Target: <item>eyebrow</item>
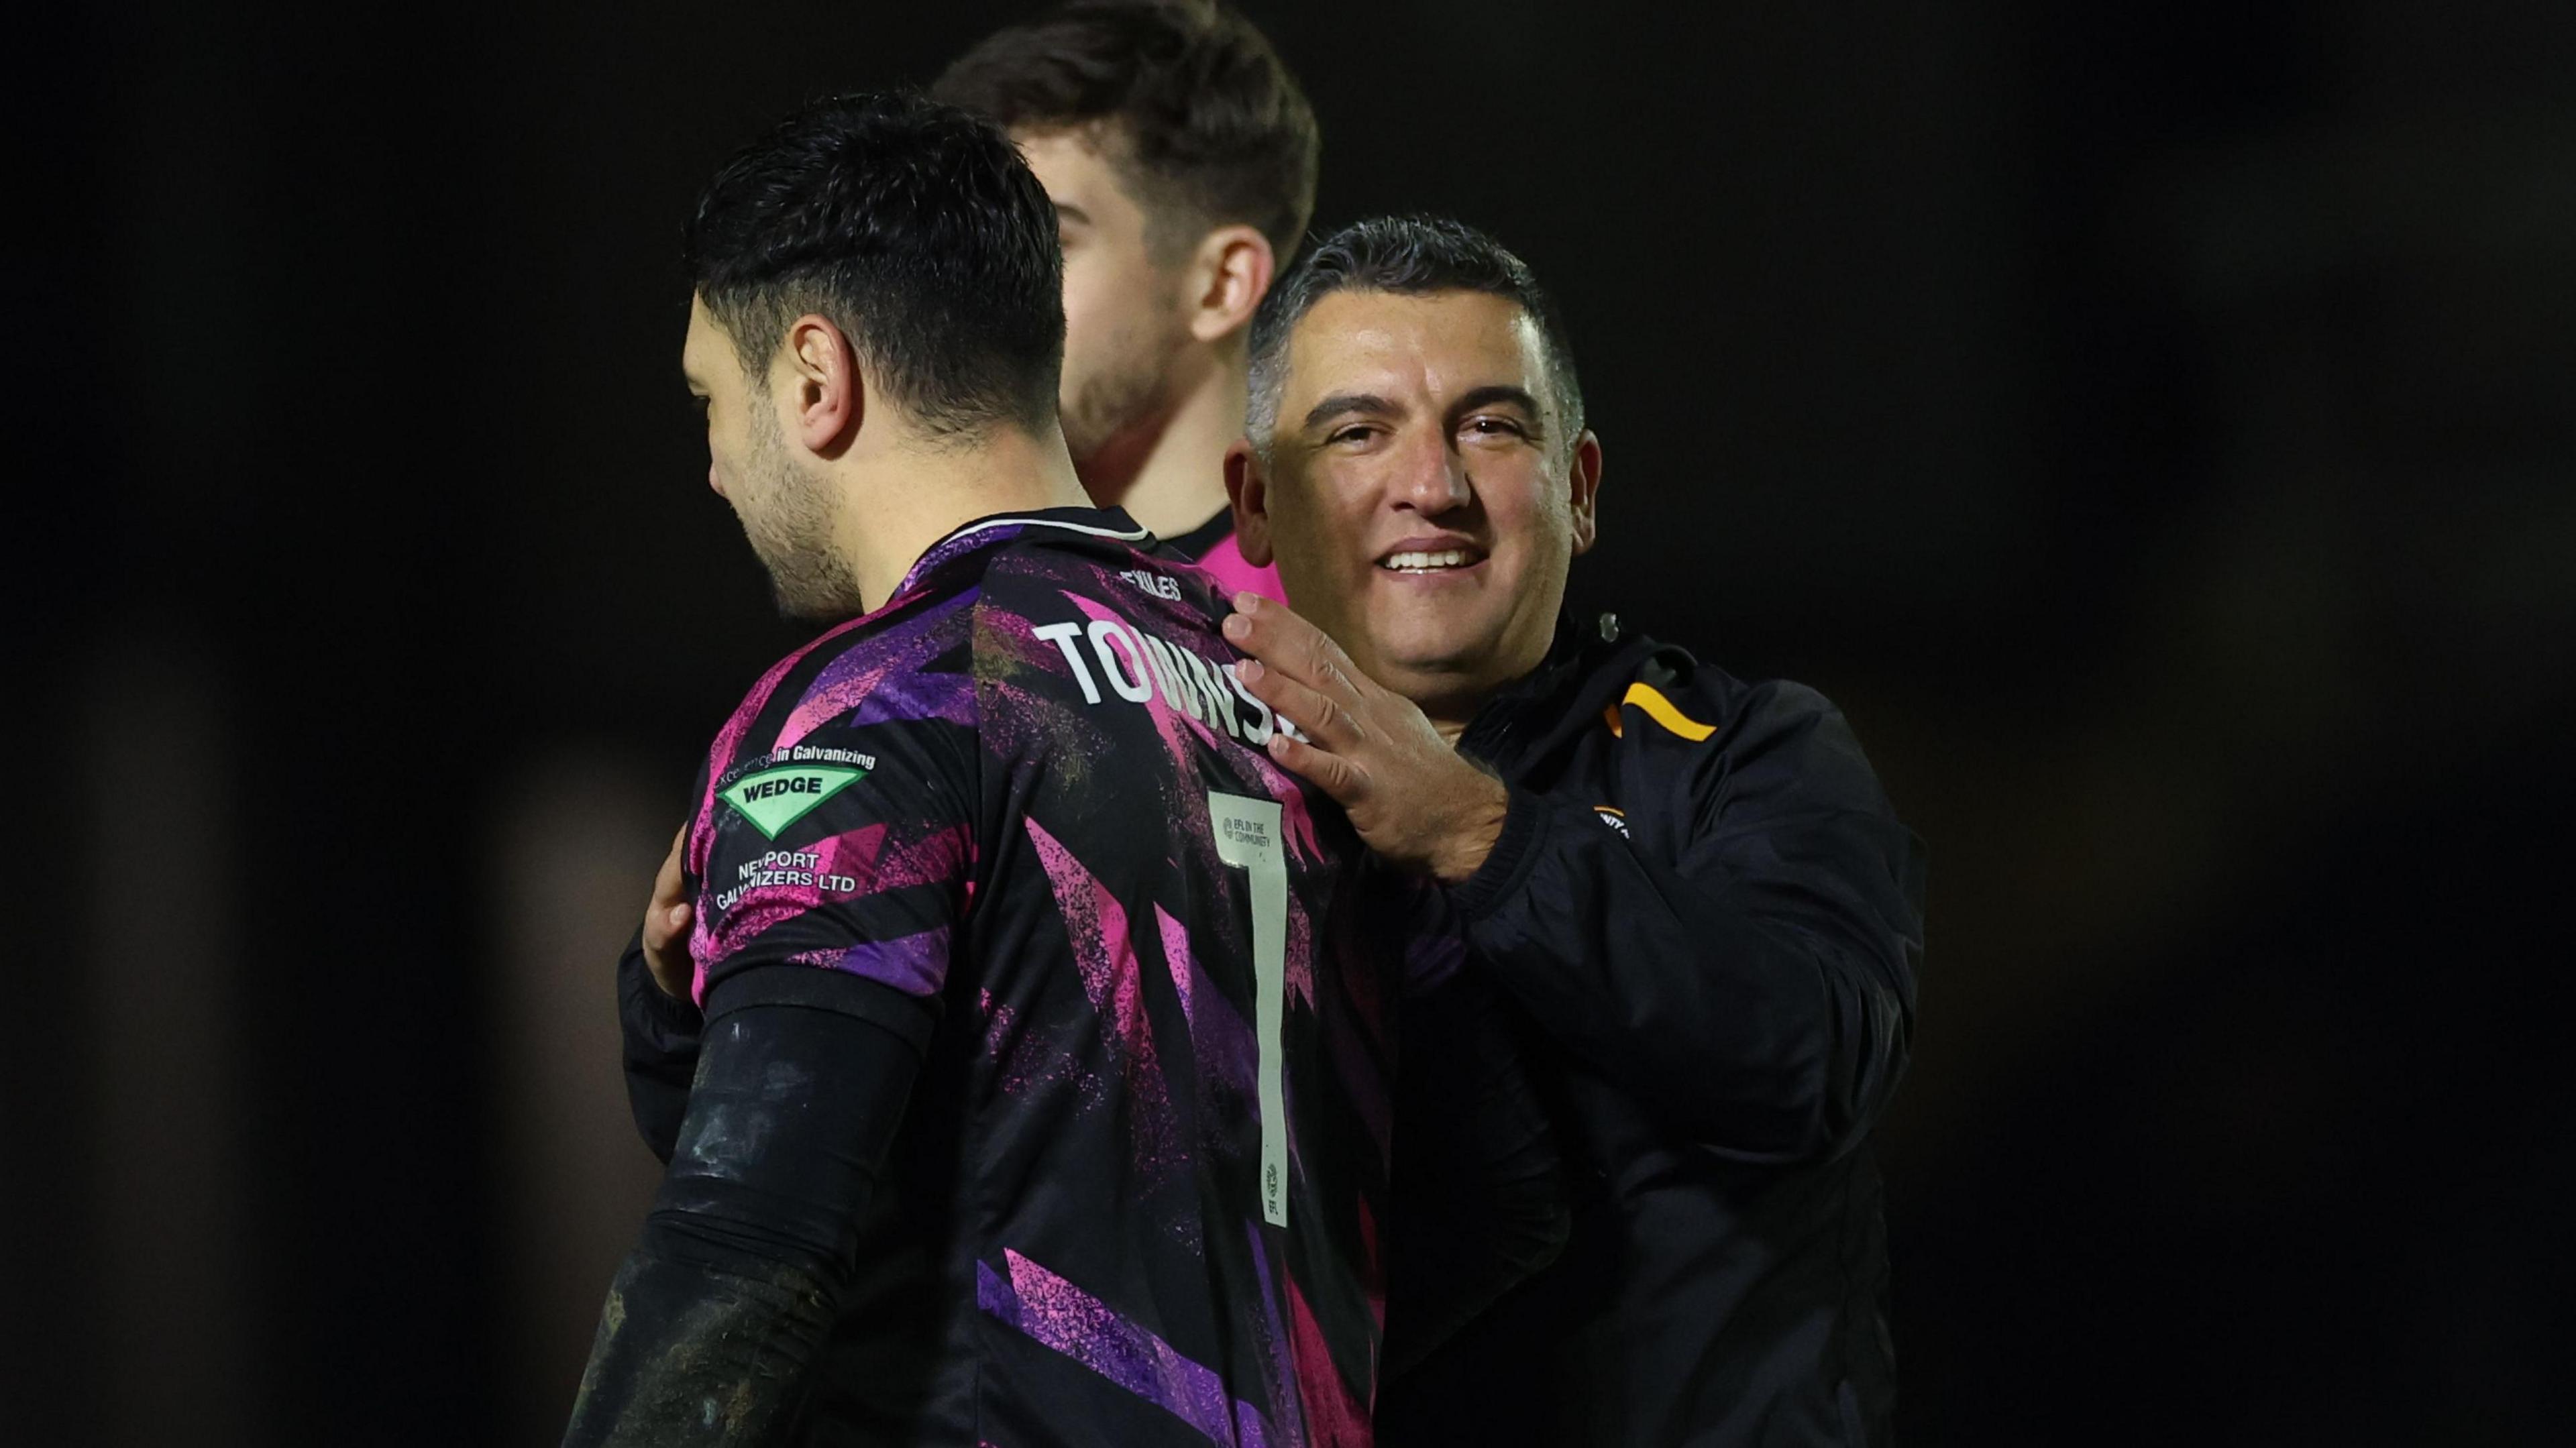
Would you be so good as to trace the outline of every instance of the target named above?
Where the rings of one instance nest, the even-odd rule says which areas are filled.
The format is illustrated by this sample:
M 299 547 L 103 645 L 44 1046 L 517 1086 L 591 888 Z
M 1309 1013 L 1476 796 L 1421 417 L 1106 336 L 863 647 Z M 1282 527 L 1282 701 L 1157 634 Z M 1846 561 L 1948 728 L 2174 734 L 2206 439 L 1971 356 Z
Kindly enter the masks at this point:
M 1385 398 L 1374 394 L 1346 392 L 1331 394 L 1317 402 L 1305 416 L 1302 427 L 1311 429 L 1336 416 L 1349 413 L 1389 413 L 1399 410 Z
M 1451 406 L 1450 412 L 1453 417 L 1496 404 L 1514 405 L 1528 413 L 1533 420 L 1542 419 L 1545 415 L 1533 395 L 1524 388 L 1509 384 L 1490 384 L 1472 389 Z

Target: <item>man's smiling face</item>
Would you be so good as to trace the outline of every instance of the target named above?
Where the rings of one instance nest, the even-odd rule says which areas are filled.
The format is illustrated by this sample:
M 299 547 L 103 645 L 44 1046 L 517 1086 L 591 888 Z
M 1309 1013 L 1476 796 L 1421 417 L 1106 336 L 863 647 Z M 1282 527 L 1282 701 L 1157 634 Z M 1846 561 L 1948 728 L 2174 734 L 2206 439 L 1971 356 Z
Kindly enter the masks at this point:
M 1347 289 L 1323 297 L 1294 325 L 1269 454 L 1266 534 L 1292 605 L 1341 643 L 1365 673 L 1431 709 L 1435 701 L 1467 705 L 1536 667 L 1548 649 L 1572 557 L 1590 547 L 1600 452 L 1589 434 L 1569 438 L 1540 329 L 1514 300 L 1471 290 L 1410 295 Z

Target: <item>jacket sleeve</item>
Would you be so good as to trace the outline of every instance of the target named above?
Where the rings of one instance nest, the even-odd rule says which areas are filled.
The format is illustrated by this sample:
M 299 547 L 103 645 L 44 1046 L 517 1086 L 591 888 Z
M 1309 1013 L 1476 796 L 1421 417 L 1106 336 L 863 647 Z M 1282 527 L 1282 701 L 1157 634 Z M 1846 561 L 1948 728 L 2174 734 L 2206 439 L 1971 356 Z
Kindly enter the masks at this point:
M 1400 1020 L 1387 1235 L 1387 1296 L 1381 1378 L 1390 1380 L 1410 1370 L 1508 1290 L 1553 1262 L 1570 1236 L 1572 1213 L 1558 1147 L 1524 1062 L 1508 1006 L 1481 975 L 1461 972 L 1427 995 L 1406 1001 Z
M 1905 1064 L 1922 942 L 1921 845 L 1897 821 L 1842 717 L 1813 691 L 1781 683 L 1755 689 L 1712 738 L 1696 742 L 1664 733 L 1625 742 L 1652 789 L 1689 793 L 1687 843 L 1666 852 L 1604 824 L 1590 798 L 1565 785 L 1545 794 L 1513 786 L 1504 829 L 1485 865 L 1451 893 L 1474 946 L 1506 988 L 1571 1051 L 1718 1155 L 1754 1164 L 1826 1158 L 1850 1144 L 1883 1106 Z M 1631 734 L 1661 727 L 1632 712 Z
M 696 1003 L 667 996 L 653 979 L 644 957 L 640 926 L 616 966 L 623 1063 L 630 1104 L 639 1133 L 657 1158 L 669 1163 L 688 1103 L 688 1093 L 698 1060 L 703 1021 Z

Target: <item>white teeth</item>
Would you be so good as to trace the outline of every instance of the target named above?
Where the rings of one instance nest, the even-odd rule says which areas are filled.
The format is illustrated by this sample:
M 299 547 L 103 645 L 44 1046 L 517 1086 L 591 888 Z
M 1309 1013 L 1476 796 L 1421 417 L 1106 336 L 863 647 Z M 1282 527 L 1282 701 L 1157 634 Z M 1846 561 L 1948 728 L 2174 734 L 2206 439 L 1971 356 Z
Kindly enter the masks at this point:
M 1464 550 L 1449 550 L 1438 552 L 1400 552 L 1386 557 L 1379 566 L 1396 571 L 1427 571 L 1435 569 L 1465 566 L 1469 561 L 1469 554 Z

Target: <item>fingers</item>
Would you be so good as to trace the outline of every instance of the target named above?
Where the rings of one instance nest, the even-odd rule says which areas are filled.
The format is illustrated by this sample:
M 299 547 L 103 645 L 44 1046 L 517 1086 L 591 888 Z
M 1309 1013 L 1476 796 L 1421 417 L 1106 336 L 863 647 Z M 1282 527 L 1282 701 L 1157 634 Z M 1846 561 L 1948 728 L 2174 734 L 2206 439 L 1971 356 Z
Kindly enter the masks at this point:
M 1366 793 L 1368 775 L 1348 754 L 1366 743 L 1366 731 L 1354 708 L 1362 704 L 1355 672 L 1342 650 L 1329 637 L 1287 607 L 1246 592 L 1235 597 L 1237 611 L 1222 622 L 1223 635 L 1249 657 L 1235 670 L 1240 684 L 1282 719 L 1297 721 L 1306 741 L 1276 731 L 1267 746 L 1274 761 L 1318 786 L 1348 809 Z
M 658 904 L 648 916 L 644 933 L 647 950 L 657 952 L 670 948 L 687 934 L 693 915 L 692 905 L 685 901 L 665 907 Z
M 1339 645 L 1319 629 L 1305 624 L 1303 640 L 1293 646 L 1303 649 L 1307 657 L 1307 677 L 1319 687 L 1350 695 L 1356 694 L 1356 671 Z
M 1248 592 L 1235 596 L 1236 610 L 1222 624 L 1223 635 L 1238 648 L 1269 667 L 1310 686 L 1348 698 L 1356 697 L 1358 676 L 1344 652 L 1329 636 L 1287 607 Z
M 1350 760 L 1281 733 L 1275 733 L 1267 744 L 1268 752 L 1277 764 L 1314 784 L 1347 809 L 1359 803 L 1365 793 L 1366 777 Z
M 671 847 L 656 876 L 652 897 L 654 908 L 659 909 L 682 899 L 684 892 L 684 872 L 683 857 L 689 828 L 685 823 L 675 836 Z
M 1308 738 L 1332 750 L 1347 751 L 1360 741 L 1360 731 L 1351 712 L 1333 697 L 1296 680 L 1287 673 L 1267 667 L 1255 658 L 1238 665 L 1237 676 L 1248 691 L 1277 714 L 1293 721 Z
M 685 901 L 667 906 L 658 901 L 647 910 L 642 933 L 645 959 L 650 973 L 662 991 L 677 1000 L 689 997 L 695 964 L 686 944 L 693 917 L 692 906 Z
M 645 915 L 643 929 L 644 943 L 648 953 L 659 957 L 687 933 L 693 914 L 691 905 L 686 897 L 683 858 L 688 827 L 683 825 L 658 872 Z

